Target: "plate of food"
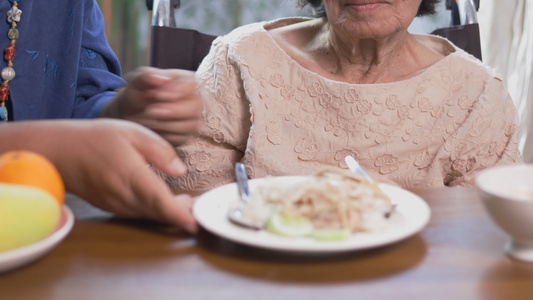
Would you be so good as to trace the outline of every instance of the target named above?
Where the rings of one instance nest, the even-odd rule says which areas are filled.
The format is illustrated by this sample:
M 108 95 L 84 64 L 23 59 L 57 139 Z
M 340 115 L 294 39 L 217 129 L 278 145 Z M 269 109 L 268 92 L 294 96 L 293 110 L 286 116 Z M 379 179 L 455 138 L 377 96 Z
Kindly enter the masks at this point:
M 286 176 L 258 178 L 249 181 L 250 199 L 249 203 L 243 205 L 236 183 L 227 184 L 213 189 L 199 196 L 193 207 L 193 213 L 201 226 L 214 234 L 233 241 L 251 246 L 282 251 L 320 253 L 355 251 L 388 245 L 407 238 L 417 233 L 426 226 L 430 218 L 430 209 L 422 198 L 404 189 L 386 184 L 369 182 L 363 178 L 348 171 L 336 168 L 319 169 L 313 176 Z M 237 208 L 252 221 L 259 225 L 259 229 L 253 229 L 238 225 L 227 217 Z
M 0 273 L 2 273 L 25 265 L 43 256 L 56 246 L 66 237 L 73 227 L 74 221 L 74 215 L 68 206 L 62 204 L 60 219 L 54 231 L 44 238 L 31 244 L 6 251 L 0 252 Z

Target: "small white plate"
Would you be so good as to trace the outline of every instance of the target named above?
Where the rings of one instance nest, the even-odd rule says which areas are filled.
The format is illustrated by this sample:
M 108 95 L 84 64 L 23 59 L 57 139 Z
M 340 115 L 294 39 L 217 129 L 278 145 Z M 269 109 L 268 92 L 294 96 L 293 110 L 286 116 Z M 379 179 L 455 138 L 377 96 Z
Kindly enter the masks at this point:
M 60 221 L 56 230 L 47 237 L 39 241 L 29 245 L 0 253 L 0 273 L 25 265 L 43 256 L 52 249 L 65 238 L 72 228 L 74 223 L 74 215 L 67 205 L 63 205 L 62 208 Z
M 430 209 L 423 199 L 408 191 L 388 184 L 380 184 L 380 188 L 390 197 L 392 201 L 398 204 L 396 212 L 391 217 L 391 225 L 385 230 L 374 233 L 356 233 L 346 240 L 334 241 L 323 241 L 305 237 L 299 238 L 287 238 L 262 230 L 258 231 L 241 227 L 230 222 L 227 217 L 228 210 L 238 199 L 237 184 L 233 183 L 218 187 L 205 193 L 198 198 L 193 207 L 193 213 L 199 223 L 208 231 L 227 239 L 244 244 L 262 248 L 286 251 L 317 253 L 340 252 L 367 249 L 390 244 L 404 239 L 415 234 L 425 227 L 430 217 Z M 297 182 L 306 178 L 301 176 L 277 177 L 285 183 Z M 263 183 L 266 179 L 260 178 L 249 181 L 251 193 L 259 185 Z

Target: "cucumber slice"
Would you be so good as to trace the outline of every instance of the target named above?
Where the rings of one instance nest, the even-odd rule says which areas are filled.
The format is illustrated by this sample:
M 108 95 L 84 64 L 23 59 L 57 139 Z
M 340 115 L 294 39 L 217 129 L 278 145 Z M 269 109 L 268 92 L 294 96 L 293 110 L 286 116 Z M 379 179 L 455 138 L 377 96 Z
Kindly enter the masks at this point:
M 318 230 L 314 230 L 310 235 L 311 237 L 316 239 L 319 240 L 327 240 L 331 241 L 342 240 L 346 239 L 350 237 L 352 233 L 347 229 L 320 229 Z
M 313 231 L 313 226 L 311 222 L 308 218 L 302 217 L 289 217 L 282 213 L 273 213 L 269 219 L 266 225 L 266 229 L 271 232 L 280 235 L 288 237 L 300 237 L 310 235 Z

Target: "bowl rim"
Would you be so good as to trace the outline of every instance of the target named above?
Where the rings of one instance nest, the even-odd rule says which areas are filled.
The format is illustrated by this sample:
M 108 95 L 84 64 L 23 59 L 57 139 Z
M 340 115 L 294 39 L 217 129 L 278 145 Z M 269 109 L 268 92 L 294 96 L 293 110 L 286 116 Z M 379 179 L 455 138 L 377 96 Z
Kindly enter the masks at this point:
M 533 201 L 529 201 L 529 200 L 522 197 L 519 197 L 514 194 L 505 194 L 491 189 L 487 189 L 487 185 L 482 182 L 483 178 L 492 174 L 500 171 L 504 169 L 530 169 L 533 173 L 533 163 L 516 163 L 512 164 L 500 165 L 488 168 L 481 171 L 475 176 L 475 184 L 478 190 L 486 194 L 502 198 L 502 200 L 508 201 L 529 203 L 533 203 Z
M 75 222 L 75 216 L 71 209 L 66 204 L 62 204 L 61 211 L 61 218 L 55 230 L 46 237 L 31 244 L 23 246 L 2 252 L 0 252 L 0 277 L 4 273 L 18 268 L 28 264 L 36 260 L 45 255 L 58 245 L 69 234 L 73 227 Z

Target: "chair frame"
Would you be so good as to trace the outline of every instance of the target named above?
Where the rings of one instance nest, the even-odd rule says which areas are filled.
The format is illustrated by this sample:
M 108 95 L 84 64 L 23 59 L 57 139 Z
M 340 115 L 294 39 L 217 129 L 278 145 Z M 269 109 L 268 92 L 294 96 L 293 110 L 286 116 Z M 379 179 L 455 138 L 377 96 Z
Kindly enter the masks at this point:
M 203 58 L 208 54 L 211 44 L 217 36 L 208 34 L 193 30 L 175 27 L 174 10 L 180 7 L 181 0 L 146 0 L 147 8 L 152 11 L 152 19 L 150 57 L 150 65 L 159 68 L 178 68 L 196 71 Z M 450 27 L 437 29 L 431 33 L 447 38 L 462 49 L 481 60 L 481 52 L 479 28 L 476 13 L 480 0 L 446 0 L 447 8 L 451 10 L 452 20 Z

